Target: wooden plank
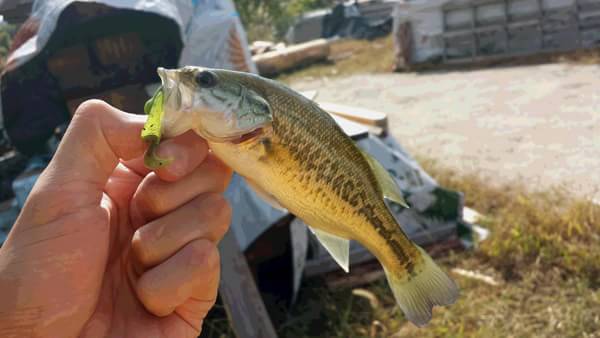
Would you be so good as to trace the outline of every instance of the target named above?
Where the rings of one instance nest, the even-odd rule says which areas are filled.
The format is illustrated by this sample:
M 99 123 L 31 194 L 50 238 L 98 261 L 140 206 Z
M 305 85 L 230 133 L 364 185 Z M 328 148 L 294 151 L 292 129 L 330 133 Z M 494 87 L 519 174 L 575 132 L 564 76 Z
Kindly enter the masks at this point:
M 365 126 L 336 115 L 330 114 L 330 115 L 343 130 L 350 137 L 355 140 L 361 139 L 367 137 L 369 133 L 369 129 Z
M 453 30 L 446 32 L 442 33 L 445 38 L 448 38 L 457 36 L 468 35 L 472 34 L 472 32 L 479 33 L 483 33 L 493 31 L 499 31 L 504 29 L 504 25 L 490 25 L 486 26 L 482 26 L 472 29 Z
M 509 22 L 506 26 L 510 29 L 514 29 L 529 26 L 536 26 L 540 24 L 540 19 L 535 18 L 537 19 L 530 19 L 518 21 Z
M 446 41 L 446 37 L 445 35 L 448 29 L 447 20 L 447 12 L 443 10 L 442 15 L 442 29 L 443 33 L 442 44 L 443 54 L 442 56 L 444 64 L 446 62 L 448 57 L 447 50 L 448 47 Z
M 276 333 L 246 261 L 245 257 L 239 246 L 232 230 L 229 230 L 221 241 L 219 246 L 222 264 L 219 292 L 223 302 L 230 324 L 238 338 L 253 338 L 257 337 L 272 338 L 277 338 Z
M 345 118 L 362 124 L 370 125 L 382 128 L 387 132 L 388 124 L 387 114 L 381 112 L 368 109 L 345 105 L 319 101 L 318 103 L 321 108 L 331 113 Z
M 579 1 L 575 0 L 573 7 L 574 9 L 574 17 L 577 33 L 577 46 L 583 46 L 583 37 L 582 35 L 580 22 L 579 15 L 580 10 Z
M 517 52 L 485 56 L 479 56 L 473 60 L 469 55 L 469 57 L 449 59 L 446 64 L 458 65 L 471 63 L 489 61 L 487 62 L 495 61 L 499 61 L 505 59 L 530 55 L 532 55 L 532 53 L 529 50 L 524 52 Z M 533 54 L 538 55 L 550 54 L 560 52 L 566 52 L 574 50 L 570 48 L 568 49 L 551 49 L 541 50 Z
M 471 55 L 473 59 L 477 57 L 478 51 L 478 44 L 477 33 L 475 32 L 476 26 L 476 7 L 472 6 L 470 11 L 471 13 L 471 31 L 472 29 L 471 37 L 472 41 L 471 42 Z
M 540 37 L 540 43 L 541 49 L 544 49 L 545 42 L 544 39 L 544 28 L 543 24 L 544 20 L 544 11 L 543 0 L 537 0 L 537 4 L 538 16 L 540 19 L 538 22 L 538 28 L 541 32 Z
M 381 267 L 380 263 L 374 260 L 354 267 L 350 273 L 346 274 L 331 273 L 326 276 L 326 284 L 329 289 L 344 288 L 352 288 L 367 284 L 372 283 L 385 277 L 385 273 Z
M 253 56 L 253 60 L 257 67 L 260 74 L 264 76 L 273 75 L 297 67 L 319 61 L 327 59 L 330 52 L 330 48 L 328 40 L 324 39 L 318 39 L 312 41 L 290 46 L 282 50 L 277 50 Z
M 387 116 L 383 113 L 356 107 L 329 103 L 319 103 L 320 106 L 331 115 L 347 134 L 354 139 L 359 139 L 365 137 L 370 133 L 381 137 L 387 130 L 379 126 L 384 122 L 380 120 L 385 119 L 387 124 Z M 314 100 L 319 92 L 314 90 L 300 92 L 300 94 L 309 99 Z
M 580 10 L 579 15 L 579 17 L 580 19 L 595 18 L 599 16 L 600 16 L 600 10 L 590 11 L 585 11 L 585 12 Z
M 503 26 L 504 34 L 504 38 L 503 43 L 504 49 L 504 53 L 508 53 L 509 51 L 510 44 L 509 43 L 509 34 L 508 30 L 507 25 L 511 18 L 508 9 L 508 0 L 503 0 L 504 21 L 504 28 Z
M 467 9 L 472 6 L 479 6 L 491 4 L 496 3 L 499 1 L 497 0 L 457 0 L 448 3 L 442 6 L 443 10 L 449 11 L 454 10 L 460 10 Z
M 450 28 L 446 29 L 442 35 L 446 37 L 461 35 L 465 35 L 472 34 L 473 31 L 478 32 L 482 32 L 501 29 L 505 26 L 508 26 L 508 28 L 517 28 L 527 26 L 532 26 L 539 25 L 542 20 L 539 18 L 534 19 L 519 20 L 508 22 L 504 24 L 488 24 L 477 26 L 473 25 L 472 27 L 459 29 L 454 29 Z
M 315 100 L 318 94 L 319 93 L 315 90 L 311 90 L 307 91 L 302 91 L 299 93 L 310 100 Z

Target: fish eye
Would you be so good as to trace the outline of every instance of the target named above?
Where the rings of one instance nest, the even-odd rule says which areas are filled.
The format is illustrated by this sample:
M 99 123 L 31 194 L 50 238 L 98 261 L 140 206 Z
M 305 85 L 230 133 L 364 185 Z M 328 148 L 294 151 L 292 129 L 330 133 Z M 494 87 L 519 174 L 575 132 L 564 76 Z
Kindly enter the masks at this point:
M 202 71 L 198 73 L 197 73 L 195 77 L 195 80 L 198 85 L 202 88 L 209 88 L 214 87 L 217 83 L 217 79 L 215 75 L 209 71 Z

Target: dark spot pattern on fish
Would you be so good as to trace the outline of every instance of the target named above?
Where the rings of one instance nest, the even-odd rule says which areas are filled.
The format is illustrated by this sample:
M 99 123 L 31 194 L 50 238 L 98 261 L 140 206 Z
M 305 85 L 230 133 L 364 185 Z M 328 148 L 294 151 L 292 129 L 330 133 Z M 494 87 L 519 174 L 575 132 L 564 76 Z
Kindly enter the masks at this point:
M 267 137 L 260 139 L 260 142 L 264 148 L 265 152 L 267 153 L 271 153 L 273 149 L 271 139 Z
M 285 122 L 275 119 L 273 125 L 275 134 L 279 136 L 281 145 L 288 149 L 291 155 L 304 170 L 307 174 L 299 176 L 299 182 L 306 183 L 313 181 L 319 186 L 329 186 L 336 196 L 350 205 L 352 209 L 374 226 L 376 231 L 388 244 L 409 276 L 414 272 L 415 266 L 413 260 L 407 253 L 402 245 L 399 230 L 392 228 L 398 226 L 395 221 L 384 221 L 363 187 L 364 183 L 347 173 L 348 169 L 338 162 L 330 159 L 332 149 L 328 149 L 324 146 L 306 141 L 306 136 L 301 132 L 308 127 L 299 119 L 288 118 Z M 361 154 L 357 153 L 357 155 L 353 160 L 353 165 L 360 165 Z M 315 190 L 320 194 L 322 189 Z M 314 128 L 320 128 L 317 124 Z M 365 166 L 365 170 L 371 170 Z M 374 186 L 377 182 L 371 182 Z

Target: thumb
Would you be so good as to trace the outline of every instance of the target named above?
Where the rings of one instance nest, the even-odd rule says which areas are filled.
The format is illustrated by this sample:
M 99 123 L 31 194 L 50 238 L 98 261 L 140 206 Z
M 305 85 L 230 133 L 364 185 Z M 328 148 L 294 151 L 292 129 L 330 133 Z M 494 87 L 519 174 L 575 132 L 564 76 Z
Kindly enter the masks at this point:
M 46 223 L 64 215 L 87 206 L 99 206 L 103 195 L 103 189 L 109 177 L 121 159 L 127 160 L 139 156 L 144 152 L 146 145 L 140 137 L 141 130 L 146 118 L 140 115 L 128 114 L 98 100 L 89 100 L 79 106 L 55 155 L 36 183 L 23 209 L 23 213 L 31 213 L 28 218 L 34 224 Z

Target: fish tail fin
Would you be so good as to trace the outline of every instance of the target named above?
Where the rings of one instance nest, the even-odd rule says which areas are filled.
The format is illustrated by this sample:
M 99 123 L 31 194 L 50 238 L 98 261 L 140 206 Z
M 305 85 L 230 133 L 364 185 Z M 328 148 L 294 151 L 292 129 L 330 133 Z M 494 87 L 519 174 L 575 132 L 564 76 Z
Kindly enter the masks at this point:
M 453 304 L 459 296 L 459 289 L 453 280 L 444 272 L 440 268 L 424 250 L 415 245 L 423 258 L 420 264 L 415 267 L 415 271 L 412 276 L 408 277 L 405 275 L 397 275 L 392 272 L 394 270 L 384 268 L 389 285 L 392 290 L 398 305 L 404 313 L 406 318 L 419 327 L 426 325 L 431 319 L 433 306 L 438 305 L 443 306 Z

